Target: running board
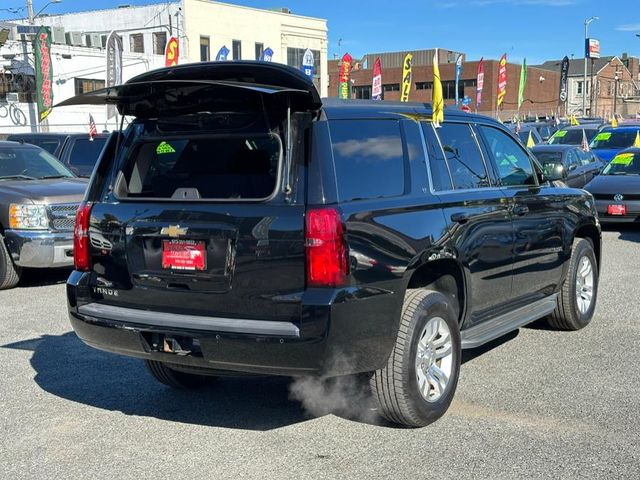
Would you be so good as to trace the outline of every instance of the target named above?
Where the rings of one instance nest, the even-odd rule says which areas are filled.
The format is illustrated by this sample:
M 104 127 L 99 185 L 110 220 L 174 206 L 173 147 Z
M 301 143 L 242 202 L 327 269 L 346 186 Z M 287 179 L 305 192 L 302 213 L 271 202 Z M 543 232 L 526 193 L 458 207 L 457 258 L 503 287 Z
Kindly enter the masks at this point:
M 461 345 L 462 349 L 466 349 L 475 348 L 552 313 L 556 306 L 556 302 L 558 294 L 553 295 L 497 317 L 491 319 L 469 328 L 461 331 Z

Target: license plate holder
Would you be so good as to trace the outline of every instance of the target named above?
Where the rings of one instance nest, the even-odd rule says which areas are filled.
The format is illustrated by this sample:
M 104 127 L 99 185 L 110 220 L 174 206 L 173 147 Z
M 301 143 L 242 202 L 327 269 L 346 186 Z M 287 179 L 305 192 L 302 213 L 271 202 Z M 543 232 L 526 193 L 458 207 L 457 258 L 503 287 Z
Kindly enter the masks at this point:
M 206 250 L 204 241 L 188 240 L 163 240 L 162 245 L 162 269 L 185 271 L 202 271 L 206 270 Z
M 608 205 L 607 212 L 609 215 L 622 216 L 626 215 L 627 212 L 626 205 L 614 204 L 610 205 Z

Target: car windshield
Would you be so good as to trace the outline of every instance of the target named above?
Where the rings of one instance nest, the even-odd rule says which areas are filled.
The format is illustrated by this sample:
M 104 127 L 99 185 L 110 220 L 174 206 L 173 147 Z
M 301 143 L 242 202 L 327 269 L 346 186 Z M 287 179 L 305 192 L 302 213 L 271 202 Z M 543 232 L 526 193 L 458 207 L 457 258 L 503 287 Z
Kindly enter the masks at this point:
M 624 152 L 615 156 L 602 172 L 603 175 L 640 175 L 640 153 Z
M 549 140 L 548 143 L 556 145 L 557 144 L 578 145 L 582 143 L 583 135 L 583 131 L 585 132 L 588 141 L 591 141 L 597 132 L 597 129 L 574 129 L 568 130 L 565 129 L 557 131 Z
M 39 148 L 33 147 L 22 147 L 10 148 L 0 148 L 0 180 L 15 179 L 22 179 L 26 180 L 50 178 L 70 177 L 74 177 L 73 173 L 71 172 L 51 154 Z
M 596 149 L 625 149 L 630 147 L 633 145 L 639 130 L 634 129 L 632 130 L 609 130 L 598 133 L 590 143 L 590 147 Z

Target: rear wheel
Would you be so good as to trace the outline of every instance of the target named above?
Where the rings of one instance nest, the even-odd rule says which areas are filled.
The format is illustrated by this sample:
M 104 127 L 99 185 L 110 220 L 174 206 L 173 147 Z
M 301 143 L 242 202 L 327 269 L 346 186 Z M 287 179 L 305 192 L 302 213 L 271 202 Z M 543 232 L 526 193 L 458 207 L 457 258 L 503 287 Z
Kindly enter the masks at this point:
M 145 360 L 145 364 L 148 370 L 155 379 L 164 384 L 177 389 L 193 389 L 202 387 L 208 385 L 214 381 L 215 377 L 195 374 L 179 371 L 170 367 L 165 363 L 152 360 Z
M 556 308 L 548 319 L 548 323 L 555 328 L 563 330 L 580 330 L 589 324 L 593 316 L 596 304 L 598 285 L 598 267 L 592 243 L 588 240 L 578 237 L 574 242 L 568 272 L 559 295 Z
M 21 268 L 15 265 L 8 251 L 4 242 L 4 237 L 0 234 L 0 290 L 12 288 L 17 285 L 20 279 L 21 272 Z
M 458 324 L 454 306 L 446 296 L 436 291 L 417 289 L 407 291 L 405 298 L 400 326 L 395 346 L 385 367 L 375 372 L 371 378 L 370 384 L 381 415 L 390 421 L 412 427 L 420 427 L 432 423 L 444 414 L 452 401 L 456 388 L 459 374 L 461 354 L 460 337 Z

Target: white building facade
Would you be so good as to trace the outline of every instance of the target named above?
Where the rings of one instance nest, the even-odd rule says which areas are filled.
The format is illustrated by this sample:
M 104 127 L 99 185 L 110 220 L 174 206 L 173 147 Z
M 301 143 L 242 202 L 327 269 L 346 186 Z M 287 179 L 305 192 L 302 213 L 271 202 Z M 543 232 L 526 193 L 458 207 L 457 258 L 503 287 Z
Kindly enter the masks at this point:
M 257 60 L 267 48 L 273 51 L 272 61 L 300 68 L 304 52 L 308 47 L 315 55 L 314 82 L 322 96 L 326 96 L 328 85 L 327 58 L 327 31 L 326 20 L 295 15 L 285 9 L 263 10 L 206 0 L 182 0 L 155 4 L 37 17 L 35 24 L 51 27 L 53 43 L 51 48 L 54 104 L 75 95 L 104 87 L 106 76 L 106 39 L 113 30 L 123 39 L 123 82 L 141 73 L 164 66 L 164 49 L 169 36 L 178 37 L 180 44 L 180 64 L 213 60 L 223 46 L 229 50 L 228 60 Z M 93 116 L 99 131 L 116 129 L 115 118 L 107 119 L 105 106 L 64 107 L 53 110 L 44 124 L 37 123 L 37 113 L 31 92 L 35 90 L 34 67 L 31 37 L 19 34 L 17 24 L 27 24 L 23 21 L 0 23 L 0 29 L 9 29 L 9 38 L 0 47 L 0 135 L 29 131 L 80 131 L 88 129 L 89 115 Z

